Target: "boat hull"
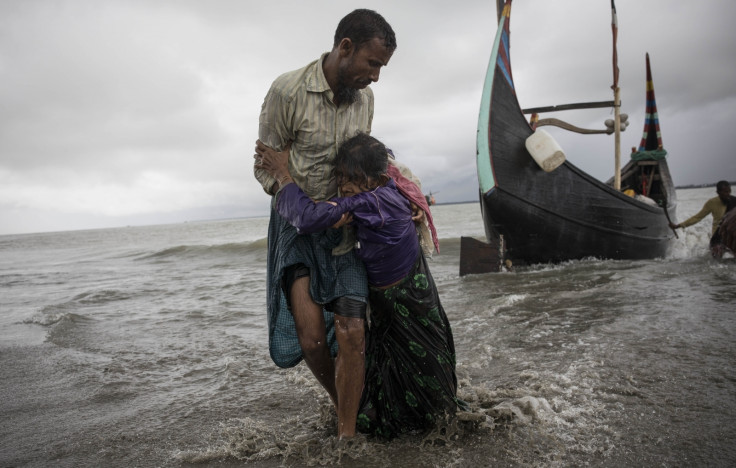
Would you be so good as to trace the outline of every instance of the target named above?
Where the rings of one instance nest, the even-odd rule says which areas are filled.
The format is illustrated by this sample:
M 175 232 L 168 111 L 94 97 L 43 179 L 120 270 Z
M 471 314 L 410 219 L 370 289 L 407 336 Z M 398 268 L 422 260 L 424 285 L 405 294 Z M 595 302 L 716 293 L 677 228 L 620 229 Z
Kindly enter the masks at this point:
M 489 102 L 482 104 L 479 122 L 478 165 L 481 207 L 488 243 L 505 247 L 504 257 L 515 262 L 534 263 L 556 262 L 591 257 L 613 259 L 648 259 L 667 256 L 674 233 L 669 227 L 668 218 L 675 219 L 676 195 L 666 160 L 630 161 L 622 170 L 622 189 L 629 188 L 640 195 L 638 199 L 614 189 L 611 181 L 605 183 L 594 178 L 568 161 L 550 172 L 543 171 L 526 148 L 526 140 L 534 131 L 521 110 L 513 85 L 508 47 L 508 24 L 501 24 L 505 31 L 498 34 L 491 61 L 493 76 L 489 72 L 484 93 Z
M 482 197 L 484 220 L 488 241 L 495 245 L 502 234 L 505 242 L 504 257 L 515 262 L 534 263 L 557 262 L 590 257 L 616 259 L 647 259 L 667 256 L 669 251 L 672 232 L 669 228 L 662 208 L 649 206 L 630 198 L 626 199 L 613 196 L 596 196 L 606 192 L 591 186 L 588 190 L 556 197 L 558 205 L 550 206 L 550 199 L 523 199 L 516 194 L 497 187 Z M 550 191 L 540 184 L 536 184 L 540 195 L 554 193 L 554 186 Z M 580 197 L 589 197 L 594 200 L 589 203 L 582 202 Z M 570 185 L 576 183 L 576 177 L 571 177 Z M 559 209 L 560 204 L 566 205 L 564 210 Z

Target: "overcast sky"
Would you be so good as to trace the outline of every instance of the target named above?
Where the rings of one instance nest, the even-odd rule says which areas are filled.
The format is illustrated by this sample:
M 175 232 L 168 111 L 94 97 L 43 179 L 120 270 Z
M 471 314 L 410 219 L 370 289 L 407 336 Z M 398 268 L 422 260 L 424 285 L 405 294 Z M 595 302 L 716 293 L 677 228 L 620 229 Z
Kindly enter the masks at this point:
M 424 191 L 434 191 L 439 202 L 476 200 L 475 139 L 481 90 L 496 29 L 495 0 L 417 1 L 189 0 L 2 0 L 0 10 L 0 234 L 81 229 L 231 217 L 267 215 L 269 200 L 252 175 L 252 157 L 261 102 L 272 80 L 280 73 L 302 67 L 329 49 L 337 22 L 354 8 L 374 8 L 392 24 L 399 47 L 373 87 L 376 98 L 373 132 L 422 178 Z M 676 185 L 710 183 L 723 179 L 736 180 L 736 26 L 736 2 L 729 0 L 701 0 L 696 3 L 667 0 L 617 0 L 622 101 L 631 123 L 622 140 L 624 154 L 642 138 L 645 91 L 645 52 L 650 53 L 664 144 Z M 610 0 L 515 0 L 512 11 L 511 61 L 521 107 L 612 99 Z M 613 137 L 554 133 L 570 161 L 603 181 L 613 174 Z M 603 120 L 613 117 L 607 108 L 554 115 L 582 127 L 603 128 Z

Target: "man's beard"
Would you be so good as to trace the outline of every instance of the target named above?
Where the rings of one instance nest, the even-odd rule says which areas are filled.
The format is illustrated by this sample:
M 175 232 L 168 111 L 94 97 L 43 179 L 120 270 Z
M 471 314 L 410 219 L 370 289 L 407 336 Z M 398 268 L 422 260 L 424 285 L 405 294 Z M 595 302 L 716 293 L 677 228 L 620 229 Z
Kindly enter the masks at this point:
M 345 84 L 345 80 L 343 70 L 338 70 L 338 74 L 337 91 L 335 94 L 335 99 L 340 105 L 344 104 L 349 106 L 355 102 L 358 98 L 359 94 L 359 90 L 354 88 L 349 87 Z

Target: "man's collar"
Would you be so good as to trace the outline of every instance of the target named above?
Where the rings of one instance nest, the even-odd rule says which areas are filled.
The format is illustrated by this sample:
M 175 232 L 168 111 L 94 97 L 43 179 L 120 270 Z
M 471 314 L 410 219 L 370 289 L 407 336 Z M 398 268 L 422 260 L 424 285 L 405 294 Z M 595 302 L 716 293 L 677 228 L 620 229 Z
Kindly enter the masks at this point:
M 319 93 L 327 91 L 331 89 L 325 77 L 322 65 L 325 58 L 330 52 L 324 52 L 316 62 L 311 70 L 310 70 L 307 82 L 307 91 L 312 92 L 317 92 Z

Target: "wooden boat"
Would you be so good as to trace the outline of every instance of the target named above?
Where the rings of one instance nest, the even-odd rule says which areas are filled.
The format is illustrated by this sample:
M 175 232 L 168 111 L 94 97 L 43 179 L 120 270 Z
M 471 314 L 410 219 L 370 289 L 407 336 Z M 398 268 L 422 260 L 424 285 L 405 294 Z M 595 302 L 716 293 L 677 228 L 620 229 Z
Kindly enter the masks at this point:
M 668 219 L 675 217 L 676 195 L 662 145 L 647 54 L 647 116 L 644 133 L 638 150 L 632 153 L 631 159 L 620 171 L 620 187 L 616 176 L 604 184 L 567 161 L 547 173 L 527 150 L 526 140 L 539 130 L 526 119 L 516 96 L 509 52 L 509 25 L 511 0 L 498 0 L 503 7 L 483 90 L 477 137 L 477 166 L 480 202 L 487 243 L 466 237 L 461 239 L 460 274 L 498 271 L 513 264 L 549 263 L 591 257 L 611 259 L 649 259 L 666 256 L 674 233 L 669 227 Z M 614 51 L 614 102 L 582 104 L 576 107 L 599 107 L 618 104 L 617 70 Z M 621 124 L 617 106 L 615 127 Z

